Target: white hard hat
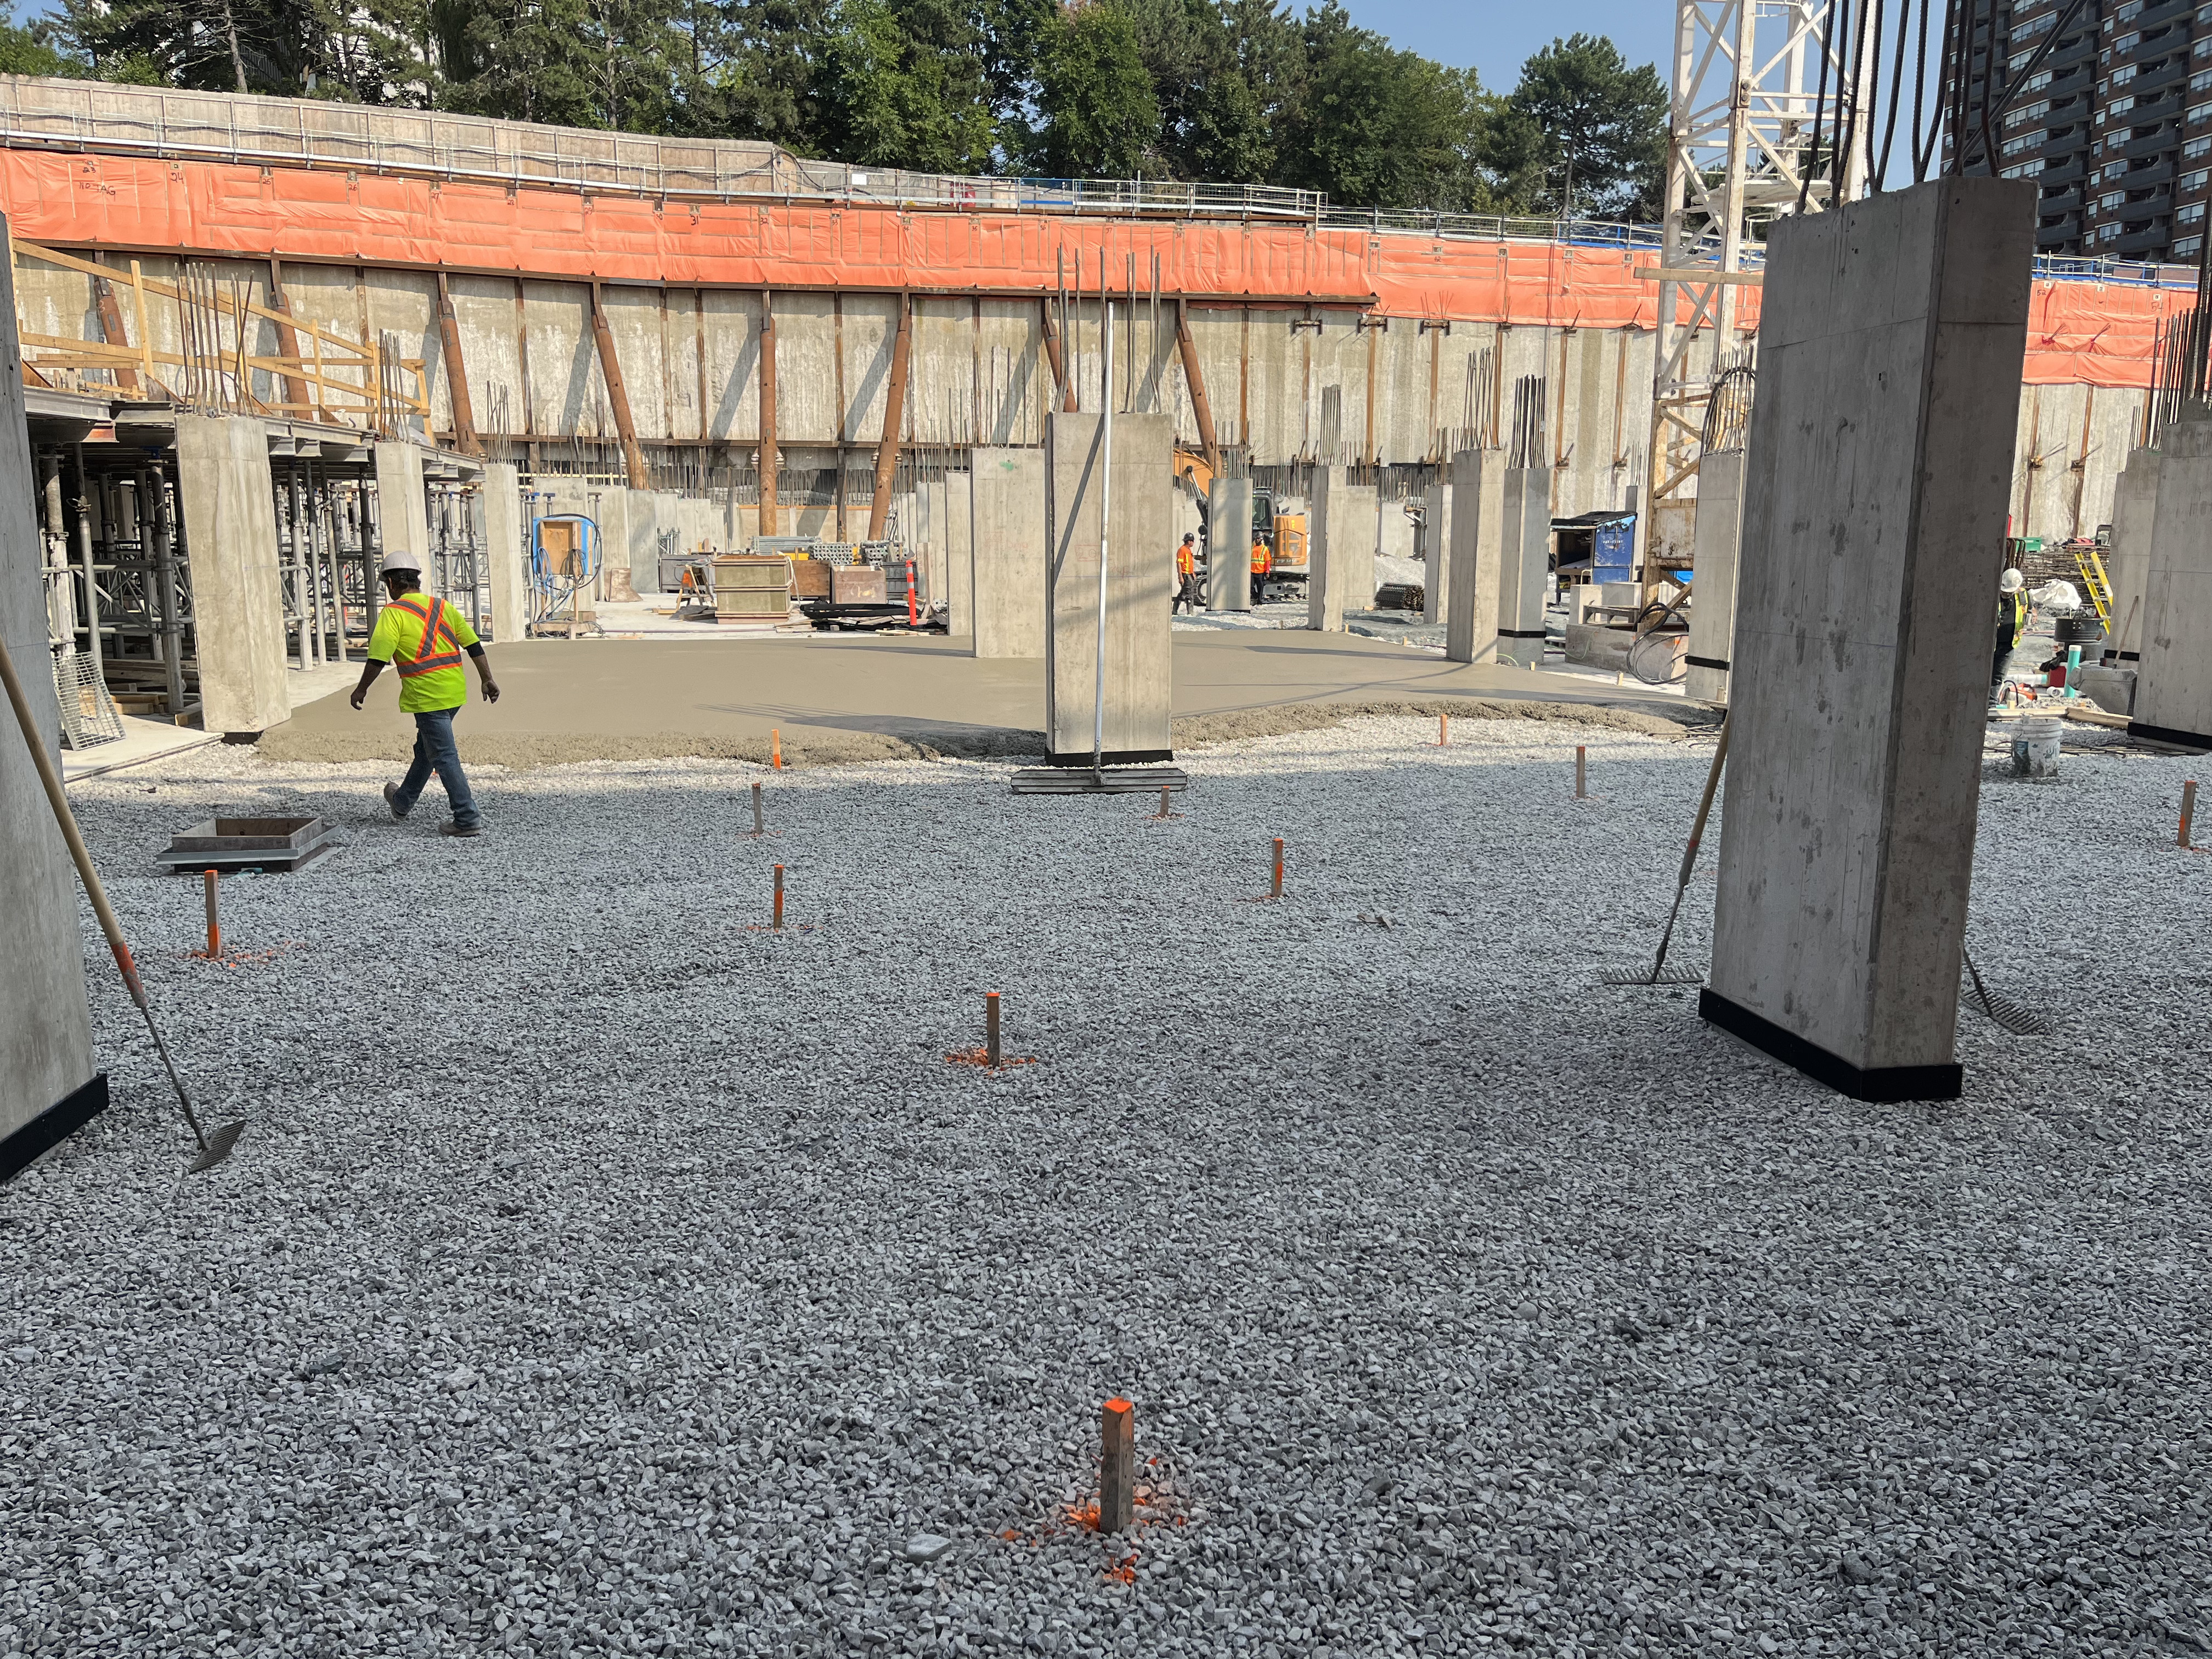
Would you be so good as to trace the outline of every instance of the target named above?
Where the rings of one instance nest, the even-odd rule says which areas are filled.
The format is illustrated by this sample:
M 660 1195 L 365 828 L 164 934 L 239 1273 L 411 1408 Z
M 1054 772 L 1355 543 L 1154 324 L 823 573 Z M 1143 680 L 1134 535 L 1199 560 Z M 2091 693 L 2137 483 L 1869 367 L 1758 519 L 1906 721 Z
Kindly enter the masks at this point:
M 393 550 L 384 554 L 380 568 L 382 574 L 387 575 L 398 572 L 404 572 L 417 575 L 421 574 L 422 568 L 419 556 L 404 550 Z
M 2016 568 L 2008 568 L 2002 574 L 2000 580 L 2000 588 L 2008 592 L 2019 591 L 2024 585 L 2024 579 L 2021 571 Z

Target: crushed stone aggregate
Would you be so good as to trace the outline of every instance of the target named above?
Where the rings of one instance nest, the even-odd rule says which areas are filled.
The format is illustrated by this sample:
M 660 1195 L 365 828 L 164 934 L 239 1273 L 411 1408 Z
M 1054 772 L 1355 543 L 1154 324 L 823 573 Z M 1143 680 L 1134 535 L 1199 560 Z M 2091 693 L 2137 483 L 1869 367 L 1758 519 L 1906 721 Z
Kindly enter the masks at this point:
M 438 793 L 404 826 L 381 815 L 382 766 L 282 763 L 217 748 L 90 781 L 73 792 L 179 1063 L 211 1112 L 253 1119 L 228 1164 L 180 1180 L 187 1143 L 87 911 L 85 959 L 112 1109 L 0 1193 L 0 1655 L 1978 1654 L 2212 1653 L 2203 1009 L 2211 860 L 2172 847 L 2181 785 L 2203 763 L 2085 739 L 2051 784 L 2012 778 L 2000 737 L 1988 746 L 1969 945 L 1994 988 L 2048 1014 L 2057 1035 L 2027 1041 L 1962 1012 L 1963 1101 L 1875 1108 L 1832 1095 L 1698 1021 L 1694 989 L 1601 987 L 1654 950 L 1712 741 L 1519 719 L 1367 718 L 1192 752 L 1173 821 L 1147 797 L 1012 797 L 1005 761 L 906 761 L 777 774 L 734 761 L 654 760 L 476 775 L 487 836 L 441 840 Z M 204 962 L 199 884 L 153 872 L 171 832 L 213 811 L 327 815 L 349 845 L 308 871 L 223 884 L 225 962 Z M 1101 1400 L 1135 1401 L 1140 1525 L 1120 1539 L 1089 1532 Z M 1711 941 L 1709 849 L 1670 958 L 1701 965 Z M 945 1064 L 981 1041 L 985 991 L 1004 994 L 1006 1070 Z M 787 865 L 787 931 L 764 930 L 775 862 Z M 1287 840 L 1285 898 L 1265 902 L 1273 836 Z M 770 838 L 751 840 L 750 784 L 765 778 Z M 1577 741 L 1599 799 L 1572 799 Z

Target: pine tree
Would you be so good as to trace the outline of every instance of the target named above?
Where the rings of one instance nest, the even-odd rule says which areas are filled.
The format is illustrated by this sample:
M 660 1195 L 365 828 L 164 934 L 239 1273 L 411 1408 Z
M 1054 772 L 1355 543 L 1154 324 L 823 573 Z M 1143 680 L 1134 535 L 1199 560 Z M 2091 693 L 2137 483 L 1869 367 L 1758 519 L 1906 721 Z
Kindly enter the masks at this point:
M 1668 96 L 1654 67 L 1629 68 L 1612 40 L 1579 33 L 1553 44 L 1528 60 L 1508 105 L 1513 114 L 1533 128 L 1544 170 L 1543 196 L 1547 208 L 1565 216 L 1649 220 L 1656 216 L 1664 182 Z

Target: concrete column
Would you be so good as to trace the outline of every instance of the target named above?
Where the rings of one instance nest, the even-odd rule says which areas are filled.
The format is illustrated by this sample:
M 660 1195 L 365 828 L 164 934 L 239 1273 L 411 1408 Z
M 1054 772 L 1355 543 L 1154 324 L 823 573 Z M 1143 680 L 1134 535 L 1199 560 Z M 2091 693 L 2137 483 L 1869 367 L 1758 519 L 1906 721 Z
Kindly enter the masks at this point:
M 1350 485 L 1346 468 L 1334 465 L 1317 471 L 1309 520 L 1309 627 L 1318 631 L 1343 631 L 1345 612 L 1370 610 L 1374 596 L 1374 550 L 1376 532 L 1377 492 L 1375 487 Z
M 1175 588 L 1170 532 L 1172 424 L 1165 415 L 1127 415 L 1114 417 L 1110 535 L 1108 549 L 1103 750 L 1108 764 L 1171 759 L 1172 671 L 1170 611 Z M 1048 561 L 1046 727 L 1052 763 L 1088 765 L 1094 751 L 1100 538 L 1104 472 L 1101 416 L 1054 412 L 1047 416 Z
M 981 658 L 1042 658 L 1046 653 L 1046 457 L 1037 448 L 980 448 L 972 452 L 972 538 L 975 655 Z
M 1499 661 L 1535 670 L 1542 665 L 1545 644 L 1544 617 L 1549 582 L 1551 544 L 1550 509 L 1552 474 L 1550 469 L 1505 469 L 1504 472 L 1498 653 Z
M 1251 607 L 1252 485 L 1249 478 L 1217 477 L 1210 490 L 1208 513 L 1206 600 L 1209 611 L 1249 611 Z
M 1830 1086 L 1868 1101 L 1956 1097 L 1956 1007 L 1973 854 L 1996 586 L 2010 487 L 2016 423 L 1987 416 L 2017 404 L 2030 296 L 2035 187 L 2027 181 L 1948 179 L 1776 223 L 1769 235 L 1758 398 L 1747 457 L 1741 544 L 1757 551 L 1741 568 L 1732 669 L 1733 700 L 1711 980 L 1699 1001 L 1702 1015 Z
M 2112 590 L 2112 619 L 2105 650 L 2114 654 L 2114 666 L 2131 670 L 2137 668 L 2144 633 L 2143 604 L 2156 519 L 2162 453 L 2159 449 L 2141 447 L 2132 450 L 2114 485 L 2111 540 L 2106 572 Z
M 483 489 L 484 537 L 493 639 L 499 641 L 518 641 L 525 637 L 528 619 L 529 591 L 526 542 L 527 529 L 520 495 L 518 468 L 510 463 L 487 463 Z
M 930 606 L 949 603 L 946 549 L 949 505 L 945 483 L 942 478 L 918 484 L 915 493 L 920 542 L 917 561 L 919 581 L 924 601 Z
M 204 729 L 250 738 L 289 719 L 290 712 L 280 550 L 273 506 L 273 482 L 263 424 L 253 417 L 179 415 L 176 424 L 180 501 L 191 580 Z
M 2166 428 L 2145 577 L 2138 677 L 2129 731 L 2143 738 L 2212 750 L 2212 410 L 2185 405 L 2183 417 Z
M 425 562 L 424 585 L 431 583 L 428 567 L 432 549 L 429 535 L 422 447 L 409 441 L 384 441 L 374 445 L 381 547 L 385 555 L 404 550 Z
M 1424 494 L 1419 553 L 1424 563 L 1424 622 L 1449 625 L 1451 567 L 1451 486 L 1449 466 L 1429 481 Z
M 1471 449 L 1455 453 L 1449 465 L 1449 605 L 1445 612 L 1447 659 L 1466 663 L 1495 663 L 1499 656 L 1498 631 L 1502 562 L 1504 547 L 1506 452 L 1502 449 Z
M 1694 578 L 1691 585 L 1690 630 L 1685 690 L 1689 697 L 1716 703 L 1727 703 L 1735 623 L 1745 455 L 1740 450 L 1708 453 L 1700 460 L 1693 544 Z
M 974 640 L 975 608 L 974 564 L 973 474 L 969 471 L 948 471 L 945 480 L 945 532 L 944 539 L 949 637 Z
M 75 874 L 22 735 L 3 699 L 0 702 L 0 1181 L 4 1181 L 106 1107 L 106 1078 L 94 1070 Z M 59 723 L 49 655 L 42 544 L 33 512 L 33 490 L 11 276 L 0 269 L 0 629 L 32 712 L 37 740 L 59 770 Z

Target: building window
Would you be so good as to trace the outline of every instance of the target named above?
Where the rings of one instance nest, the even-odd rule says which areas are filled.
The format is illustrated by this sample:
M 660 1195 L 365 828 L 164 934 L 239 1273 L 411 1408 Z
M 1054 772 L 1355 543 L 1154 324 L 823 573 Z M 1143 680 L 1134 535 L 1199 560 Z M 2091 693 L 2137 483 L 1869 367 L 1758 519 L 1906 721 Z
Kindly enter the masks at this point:
M 2201 238 L 2193 236 L 2174 243 L 2172 256 L 2178 260 L 2193 258 L 2198 253 L 2201 245 Z
M 2188 84 L 2188 90 L 2192 93 L 2200 93 L 2212 88 L 2212 68 L 2196 72 L 2191 76 Z
M 2107 180 L 2118 178 L 2124 174 L 2129 170 L 2130 163 L 2124 159 L 2106 163 L 2102 171 L 2102 177 Z
M 2212 135 L 2203 135 L 2188 140 L 2182 147 L 2181 156 L 2184 161 L 2194 160 L 2212 154 Z
M 2015 179 L 2030 176 L 2041 171 L 2040 161 L 2032 161 L 2015 165 L 2002 169 L 2000 176 L 2008 179 Z
M 2016 156 L 2027 150 L 2038 148 L 2043 142 L 2043 136 L 2040 132 L 2032 131 L 2004 143 L 2001 147 L 2001 155 L 2007 158 Z
M 2051 106 L 2049 101 L 2045 100 L 2009 112 L 2005 115 L 2003 125 L 2008 128 L 2015 128 L 2032 122 L 2039 122 L 2050 112 Z M 2208 77 L 2212 77 L 2212 71 L 2207 71 Z
M 2099 227 L 2094 239 L 2100 243 L 2108 243 L 2116 240 L 2120 233 L 2119 226 L 2116 223 L 2108 223 Z
M 2098 201 L 2099 211 L 2107 213 L 2113 211 L 2125 202 L 2125 191 L 2114 191 L 2101 196 Z
M 2179 192 L 2185 194 L 2203 189 L 2212 176 L 2212 170 L 2201 169 L 2183 175 L 2180 179 L 2177 188 Z
M 2186 118 L 2191 124 L 2212 119 L 2212 102 L 2207 102 L 2191 106 L 2188 111 Z

